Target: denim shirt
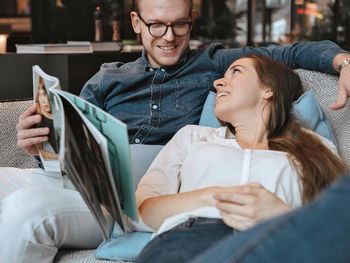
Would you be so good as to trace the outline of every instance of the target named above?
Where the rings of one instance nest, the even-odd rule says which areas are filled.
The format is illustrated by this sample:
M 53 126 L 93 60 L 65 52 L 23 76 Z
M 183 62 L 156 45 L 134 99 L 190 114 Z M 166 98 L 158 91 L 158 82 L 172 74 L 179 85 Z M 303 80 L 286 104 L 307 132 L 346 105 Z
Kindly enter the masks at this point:
M 147 60 L 145 52 L 143 52 L 142 57 L 133 62 L 125 63 L 116 62 L 103 64 L 99 72 L 88 81 L 83 88 L 80 96 L 103 109 L 128 125 L 129 142 L 139 144 L 165 144 L 182 127 L 188 124 L 198 124 L 204 103 L 209 91 L 213 89 L 213 81 L 223 76 L 225 72 L 232 62 L 245 55 L 254 53 L 268 56 L 276 60 L 283 62 L 292 68 L 300 68 L 336 74 L 333 65 L 333 58 L 339 53 L 344 51 L 334 43 L 329 41 L 299 43 L 288 46 L 280 46 L 268 48 L 257 48 L 249 47 L 234 49 L 224 49 L 221 44 L 212 44 L 207 48 L 195 51 L 188 51 L 182 60 L 176 65 L 169 67 L 152 68 Z

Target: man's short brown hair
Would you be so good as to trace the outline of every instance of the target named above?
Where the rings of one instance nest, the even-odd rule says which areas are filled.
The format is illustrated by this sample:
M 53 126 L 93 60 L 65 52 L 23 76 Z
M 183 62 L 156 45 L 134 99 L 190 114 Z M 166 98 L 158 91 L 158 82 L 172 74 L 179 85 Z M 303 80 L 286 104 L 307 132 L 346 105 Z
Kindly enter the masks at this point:
M 133 10 L 137 12 L 140 12 L 139 8 L 139 4 L 141 0 L 133 0 Z M 193 6 L 193 0 L 188 1 L 190 2 L 190 11 L 192 10 Z

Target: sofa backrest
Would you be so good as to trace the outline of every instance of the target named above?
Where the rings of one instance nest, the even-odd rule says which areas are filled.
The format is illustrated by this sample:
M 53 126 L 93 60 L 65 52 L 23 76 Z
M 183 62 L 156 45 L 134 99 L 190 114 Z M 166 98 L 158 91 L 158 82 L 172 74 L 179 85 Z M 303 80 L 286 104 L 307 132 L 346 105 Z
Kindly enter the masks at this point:
M 338 77 L 322 73 L 311 71 L 299 69 L 296 71 L 300 77 L 306 90 L 314 90 L 317 98 L 322 108 L 325 112 L 329 119 L 335 136 L 337 141 L 338 150 L 340 155 L 348 165 L 350 168 L 350 103 L 348 100 L 346 107 L 340 110 L 335 111 L 330 109 L 329 105 L 336 101 L 338 91 L 337 87 L 338 83 Z
M 299 69 L 295 71 L 298 73 L 302 80 L 306 90 L 314 90 L 317 98 L 321 106 L 329 118 L 338 144 L 339 152 L 350 168 L 350 103 L 348 102 L 345 108 L 337 111 L 330 110 L 328 106 L 337 99 L 337 91 L 338 77 L 316 72 Z M 0 167 L 8 166 L 12 167 L 27 168 L 37 167 L 36 163 L 33 159 L 25 153 L 17 146 L 16 131 L 16 124 L 19 116 L 33 101 L 15 101 L 13 102 L 4 102 L 0 103 L 0 143 L 1 147 L 0 158 Z

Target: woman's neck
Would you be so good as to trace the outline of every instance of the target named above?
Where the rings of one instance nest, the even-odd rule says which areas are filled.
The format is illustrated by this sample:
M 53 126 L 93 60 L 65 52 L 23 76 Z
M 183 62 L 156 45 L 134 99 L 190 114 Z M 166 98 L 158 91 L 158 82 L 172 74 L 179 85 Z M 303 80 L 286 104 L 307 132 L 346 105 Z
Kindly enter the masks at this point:
M 240 122 L 235 122 L 231 123 L 235 128 L 235 137 L 238 144 L 244 149 L 269 149 L 268 144 L 268 131 L 266 127 L 266 123 L 260 118 L 256 118 L 252 120 L 250 119 L 245 119 Z
M 236 129 L 236 140 L 242 149 L 265 149 L 265 150 L 269 149 L 268 145 L 267 132 L 264 132 L 257 129 L 250 132 L 246 130 L 244 128 L 241 130 L 245 132 L 240 132 L 242 131 Z

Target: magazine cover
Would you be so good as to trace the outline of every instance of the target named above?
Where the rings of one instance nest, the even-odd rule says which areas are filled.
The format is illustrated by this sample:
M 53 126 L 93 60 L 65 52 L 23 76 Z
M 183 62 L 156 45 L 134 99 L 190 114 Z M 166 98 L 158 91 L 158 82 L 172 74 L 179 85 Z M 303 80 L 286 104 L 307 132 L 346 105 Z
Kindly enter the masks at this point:
M 33 66 L 33 96 L 34 100 L 37 104 L 37 113 L 42 114 L 42 120 L 38 127 L 50 127 L 50 132 L 48 141 L 43 143 L 37 144 L 37 148 L 39 153 L 40 158 L 45 170 L 51 172 L 61 172 L 60 165 L 58 158 L 59 148 L 59 144 L 56 137 L 59 133 L 54 131 L 53 117 L 52 108 L 52 104 L 50 100 L 50 89 L 60 89 L 59 80 L 56 78 L 48 75 L 44 72 L 37 66 Z

